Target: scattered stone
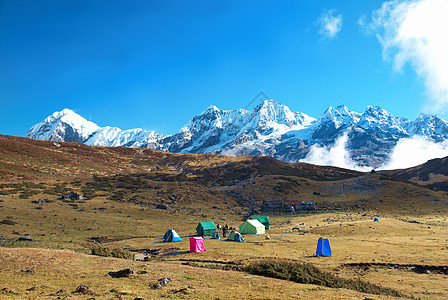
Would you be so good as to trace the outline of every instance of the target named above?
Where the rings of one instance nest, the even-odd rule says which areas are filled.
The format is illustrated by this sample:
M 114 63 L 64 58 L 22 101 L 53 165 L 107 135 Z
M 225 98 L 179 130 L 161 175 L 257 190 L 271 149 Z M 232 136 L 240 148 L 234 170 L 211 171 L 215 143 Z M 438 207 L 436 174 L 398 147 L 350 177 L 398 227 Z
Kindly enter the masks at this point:
M 170 278 L 163 278 L 158 280 L 160 284 L 160 285 L 165 286 L 170 282 L 172 282 L 172 279 Z
M 170 278 L 163 278 L 158 280 L 158 283 L 155 283 L 150 285 L 151 289 L 160 289 L 167 285 L 168 283 L 172 281 L 172 279 Z
M 25 235 L 20 237 L 17 239 L 20 241 L 33 241 L 33 240 L 30 235 Z
M 161 289 L 162 287 L 160 284 L 156 283 L 155 284 L 151 284 L 150 287 L 152 289 Z
M 4 199 L 0 200 L 0 202 L 7 202 L 5 201 L 7 200 Z
M 68 293 L 66 289 L 60 289 L 60 290 L 56 292 L 53 294 L 51 295 L 57 296 L 64 295 L 68 295 Z
M 34 270 L 30 269 L 24 269 L 20 270 L 20 273 L 23 275 L 30 275 L 34 274 Z
M 138 297 L 137 297 L 132 300 L 144 300 L 144 298 Z
M 123 269 L 119 271 L 113 272 L 114 271 L 108 272 L 109 277 L 116 278 L 129 277 L 130 275 L 135 273 L 132 269 L 126 268 L 128 269 Z
M 0 293 L 7 294 L 18 294 L 16 293 L 10 289 L 5 287 L 5 288 L 0 289 Z
M 34 286 L 32 287 L 25 290 L 27 291 L 36 291 L 37 288 Z
M 170 292 L 174 294 L 181 293 L 186 295 L 187 294 L 190 292 L 188 287 L 184 288 L 182 288 L 178 290 L 174 289 L 171 289 Z
M 170 209 L 167 205 L 161 204 L 157 204 L 156 207 L 157 209 L 170 210 Z
M 94 292 L 88 287 L 83 285 L 79 285 L 73 293 L 78 294 L 93 294 Z
M 43 199 L 38 199 L 38 204 L 43 204 L 47 202 Z

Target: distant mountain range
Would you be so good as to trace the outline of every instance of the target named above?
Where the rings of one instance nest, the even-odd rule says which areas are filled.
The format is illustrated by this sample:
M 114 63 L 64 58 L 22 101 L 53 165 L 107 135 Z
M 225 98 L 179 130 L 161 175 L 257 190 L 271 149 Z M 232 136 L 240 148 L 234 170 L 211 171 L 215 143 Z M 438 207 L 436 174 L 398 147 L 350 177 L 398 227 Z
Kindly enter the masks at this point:
M 361 166 L 376 168 L 384 163 L 399 140 L 415 136 L 422 136 L 435 142 L 440 142 L 448 139 L 448 122 L 435 115 L 422 114 L 414 121 L 395 116 L 378 106 L 368 106 L 363 114 L 351 111 L 346 106 L 330 107 L 317 119 L 300 112 L 293 112 L 286 106 L 267 99 L 252 110 L 223 110 L 211 105 L 202 113 L 196 116 L 176 133 L 172 135 L 164 135 L 141 129 L 122 130 L 116 127 L 101 127 L 85 119 L 68 108 L 54 113 L 30 129 L 26 137 L 44 140 L 75 142 L 99 146 L 119 146 L 148 148 L 178 153 L 213 153 L 236 156 L 249 155 L 266 155 L 288 162 L 297 162 L 305 158 L 315 146 L 324 147 L 332 147 L 338 139 L 344 136 L 346 138 L 345 147 L 352 161 Z

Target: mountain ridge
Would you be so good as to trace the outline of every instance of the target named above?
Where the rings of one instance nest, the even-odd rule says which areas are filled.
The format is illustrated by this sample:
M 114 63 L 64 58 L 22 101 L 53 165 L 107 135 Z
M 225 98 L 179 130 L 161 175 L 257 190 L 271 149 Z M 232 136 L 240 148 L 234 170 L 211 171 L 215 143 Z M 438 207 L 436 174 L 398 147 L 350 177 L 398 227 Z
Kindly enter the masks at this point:
M 421 136 L 436 143 L 448 139 L 448 122 L 435 115 L 422 114 L 413 121 L 400 117 L 395 117 L 389 112 L 377 106 L 368 106 L 363 113 L 352 112 L 344 105 L 329 108 L 317 119 L 301 112 L 292 112 L 287 106 L 272 100 L 266 100 L 250 110 L 241 109 L 225 110 L 212 105 L 200 114 L 194 117 L 177 132 L 171 135 L 164 135 L 138 128 L 125 130 L 115 127 L 100 127 L 94 123 L 86 120 L 68 108 L 54 113 L 30 129 L 26 137 L 37 139 L 70 142 L 78 142 L 96 146 L 122 146 L 138 148 L 148 148 L 176 153 L 213 153 L 236 156 L 253 155 L 264 155 L 288 162 L 303 161 L 315 147 L 333 147 L 339 139 L 346 136 L 345 148 L 353 162 L 360 166 L 377 168 L 385 163 L 399 140 L 416 136 Z

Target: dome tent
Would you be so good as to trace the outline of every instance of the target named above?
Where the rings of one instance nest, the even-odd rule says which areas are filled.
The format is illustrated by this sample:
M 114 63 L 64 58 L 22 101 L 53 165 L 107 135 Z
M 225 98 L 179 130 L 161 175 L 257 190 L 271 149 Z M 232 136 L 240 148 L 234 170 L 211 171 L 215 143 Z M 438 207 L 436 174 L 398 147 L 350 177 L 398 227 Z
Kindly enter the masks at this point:
M 379 222 L 379 218 L 377 217 L 375 217 L 374 220 L 375 222 Z
M 230 241 L 243 242 L 244 240 L 242 236 L 239 232 L 235 231 L 232 231 L 229 235 L 227 239 L 228 240 Z
M 239 226 L 239 230 L 241 234 L 265 234 L 265 226 L 262 224 L 257 220 L 247 220 L 246 222 Z
M 171 229 L 169 229 L 165 234 L 163 238 L 163 242 L 173 242 L 182 241 L 182 238 L 177 234 L 175 230 Z

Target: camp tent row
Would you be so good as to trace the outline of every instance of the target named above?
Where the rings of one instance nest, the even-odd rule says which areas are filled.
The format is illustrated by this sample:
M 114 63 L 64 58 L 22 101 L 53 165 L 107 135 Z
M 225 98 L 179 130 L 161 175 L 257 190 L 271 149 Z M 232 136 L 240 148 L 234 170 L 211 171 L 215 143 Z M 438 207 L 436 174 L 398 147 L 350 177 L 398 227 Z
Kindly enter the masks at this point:
M 240 242 L 244 241 L 242 234 L 265 234 L 265 226 L 256 218 L 253 219 L 250 219 L 243 223 L 239 228 L 241 232 L 233 231 L 228 236 L 227 240 Z M 331 249 L 328 239 L 321 237 L 318 241 L 316 252 L 316 256 L 332 256 Z M 212 222 L 200 222 L 196 228 L 198 235 L 202 234 L 205 236 L 216 234 L 216 225 Z M 204 240 L 202 237 L 189 237 L 190 245 L 190 252 L 201 252 L 205 251 Z M 173 229 L 169 229 L 165 234 L 163 238 L 163 242 L 173 242 L 182 241 L 182 238 Z M 268 224 L 269 226 L 269 218 L 266 216 Z M 378 221 L 376 217 L 374 221 Z

